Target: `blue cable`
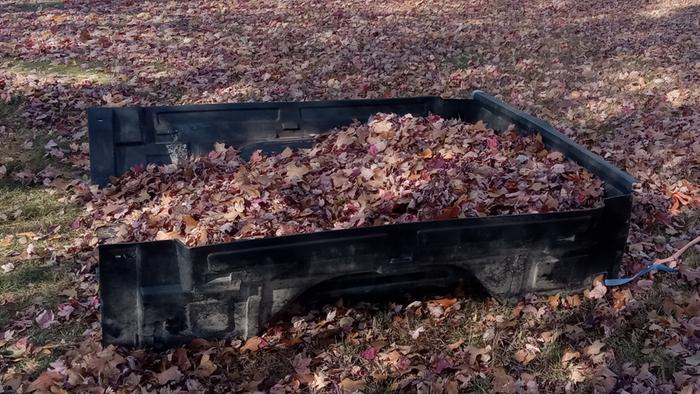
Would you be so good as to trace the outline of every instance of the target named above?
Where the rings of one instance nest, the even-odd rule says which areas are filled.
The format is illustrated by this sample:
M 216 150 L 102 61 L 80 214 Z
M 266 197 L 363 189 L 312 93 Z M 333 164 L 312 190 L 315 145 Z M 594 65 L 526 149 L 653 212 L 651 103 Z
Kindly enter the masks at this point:
M 655 271 L 670 272 L 676 272 L 676 270 L 663 264 L 650 264 L 650 265 L 638 272 L 632 276 L 624 278 L 614 279 L 604 279 L 604 285 L 608 287 L 624 285 L 638 278 L 639 277 Z

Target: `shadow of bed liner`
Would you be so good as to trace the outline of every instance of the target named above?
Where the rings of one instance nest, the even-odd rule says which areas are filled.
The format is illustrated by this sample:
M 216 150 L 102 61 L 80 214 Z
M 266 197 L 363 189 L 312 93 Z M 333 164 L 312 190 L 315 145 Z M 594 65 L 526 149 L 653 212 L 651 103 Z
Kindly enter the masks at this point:
M 605 201 L 601 208 L 552 213 L 472 218 L 388 225 L 249 240 L 189 248 L 179 241 L 159 241 L 99 246 L 99 272 L 103 341 L 110 344 L 160 347 L 186 342 L 193 338 L 249 337 L 258 333 L 269 320 L 312 287 L 331 303 L 336 296 L 393 292 L 454 284 L 458 278 L 469 278 L 468 284 L 478 282 L 490 295 L 504 302 L 513 301 L 527 293 L 578 292 L 590 285 L 595 275 L 617 275 L 628 232 L 633 178 L 564 136 L 544 121 L 517 110 L 478 90 L 467 99 L 444 99 L 435 97 L 309 102 L 229 104 L 89 109 L 88 113 L 92 180 L 101 185 L 139 163 L 169 164 L 189 155 L 206 155 L 217 141 L 239 148 L 245 158 L 259 148 L 268 153 L 280 152 L 286 147 L 309 147 L 316 135 L 358 120 L 364 121 L 377 112 L 458 118 L 467 122 L 483 121 L 491 128 L 502 131 L 513 125 L 521 134 L 540 133 L 546 146 L 563 154 L 605 181 Z

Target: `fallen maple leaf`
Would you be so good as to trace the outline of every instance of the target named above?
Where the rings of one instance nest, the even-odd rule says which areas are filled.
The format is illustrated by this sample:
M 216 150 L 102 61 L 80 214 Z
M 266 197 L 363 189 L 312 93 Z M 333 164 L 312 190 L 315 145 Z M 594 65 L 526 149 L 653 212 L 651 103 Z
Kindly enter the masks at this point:
M 296 373 L 301 375 L 310 373 L 309 366 L 311 362 L 311 358 L 306 357 L 301 354 L 297 354 L 292 361 L 292 365 Z
M 371 346 L 366 349 L 360 353 L 360 356 L 365 359 L 371 361 L 375 359 L 377 355 L 377 349 Z
M 51 388 L 56 385 L 64 379 L 62 375 L 57 372 L 53 371 L 45 371 L 30 384 L 27 389 L 29 392 L 38 391 L 42 391 L 46 392 L 51 391 Z
M 217 367 L 211 360 L 209 353 L 204 353 L 201 358 L 196 373 L 198 376 L 205 377 L 209 377 L 212 373 L 216 371 Z
M 585 369 L 585 367 L 581 365 L 573 364 L 575 365 L 571 365 L 568 369 L 569 373 L 569 379 L 574 382 L 577 383 L 583 382 L 587 379 L 583 372 Z
M 566 366 L 569 362 L 580 357 L 580 353 L 576 351 L 566 351 L 562 357 L 561 361 L 562 365 Z
M 445 369 L 452 368 L 452 363 L 448 360 L 442 357 L 438 357 L 433 363 L 431 368 L 433 372 L 437 374 L 441 374 Z
M 498 393 L 508 394 L 512 394 L 516 392 L 515 380 L 507 374 L 503 368 L 497 368 L 499 367 L 493 369 L 493 390 Z
M 596 282 L 596 283 L 592 289 L 586 292 L 586 297 L 590 299 L 600 299 L 604 297 L 607 292 L 607 287 L 600 282 Z
M 490 354 L 491 350 L 491 346 L 487 345 L 486 347 L 482 348 L 478 348 L 474 346 L 469 346 L 465 348 L 465 352 L 469 354 L 469 364 L 474 367 L 478 367 L 478 361 L 485 364 L 489 361 L 491 357 Z
M 457 302 L 457 298 L 444 298 L 440 299 L 432 300 L 431 302 L 439 304 L 442 307 L 446 309 L 452 306 Z
M 300 178 L 309 173 L 310 169 L 306 166 L 302 165 L 298 165 L 298 166 L 292 163 L 290 163 L 286 168 L 286 174 L 288 178 Z
M 254 352 L 258 351 L 258 350 L 266 345 L 266 341 L 262 338 L 257 336 L 252 336 L 254 337 L 249 338 L 245 343 L 240 349 L 241 352 L 249 351 Z
M 183 374 L 179 370 L 177 366 L 173 366 L 160 373 L 156 374 L 156 379 L 160 385 L 164 385 L 174 381 L 178 381 L 182 378 Z
M 560 298 L 561 298 L 559 293 L 556 294 L 548 297 L 547 301 L 549 306 L 553 309 L 555 309 L 558 307 L 560 302 Z
M 50 310 L 43 310 L 43 311 L 39 313 L 35 319 L 36 323 L 38 324 L 40 328 L 45 329 L 49 327 L 53 324 L 57 324 L 57 323 L 54 318 L 54 313 Z
M 526 365 L 531 361 L 535 359 L 536 355 L 536 354 L 527 350 L 519 350 L 517 351 L 516 351 L 513 358 L 520 363 L 524 365 Z
M 605 354 L 601 353 L 602 349 L 605 345 L 602 341 L 596 340 L 590 345 L 584 349 L 585 353 L 589 356 L 594 363 L 599 363 L 603 361 L 603 355 Z

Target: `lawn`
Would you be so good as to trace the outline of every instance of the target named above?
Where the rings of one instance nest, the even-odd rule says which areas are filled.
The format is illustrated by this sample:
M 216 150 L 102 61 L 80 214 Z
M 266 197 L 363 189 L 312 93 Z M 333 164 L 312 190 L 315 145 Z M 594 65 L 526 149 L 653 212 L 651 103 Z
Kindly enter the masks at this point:
M 468 297 L 457 293 L 442 298 L 375 304 L 332 303 L 305 310 L 268 328 L 260 337 L 213 342 L 198 340 L 186 346 L 159 351 L 100 346 L 96 237 L 89 208 L 97 190 L 89 185 L 86 107 L 396 97 L 424 95 L 463 97 L 478 88 L 544 119 L 581 144 L 633 175 L 639 182 L 635 189 L 632 223 L 622 273 L 634 273 L 653 260 L 669 256 L 700 233 L 700 2 L 696 0 L 620 1 L 578 0 L 410 1 L 307 0 L 86 1 L 0 1 L 0 333 L 0 388 L 9 392 L 355 392 L 479 393 L 552 392 L 700 392 L 700 248 L 692 248 L 676 263 L 680 272 L 649 275 L 631 284 L 601 292 L 524 298 L 516 305 L 502 305 L 487 297 Z

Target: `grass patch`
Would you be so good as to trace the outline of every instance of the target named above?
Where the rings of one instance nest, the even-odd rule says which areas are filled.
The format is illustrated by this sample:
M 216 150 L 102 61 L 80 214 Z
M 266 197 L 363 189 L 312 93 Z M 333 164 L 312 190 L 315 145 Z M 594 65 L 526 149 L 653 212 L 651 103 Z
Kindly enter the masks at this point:
M 649 364 L 649 370 L 664 381 L 669 380 L 673 380 L 673 373 L 677 372 L 682 363 L 674 357 L 655 348 L 645 350 L 644 345 L 644 340 L 637 330 L 627 334 L 623 337 L 614 337 L 609 339 L 607 343 L 614 351 L 617 358 L 617 362 L 621 365 L 627 363 L 631 363 L 637 366 L 647 363 Z
M 0 103 L 0 126 L 6 126 L 6 132 L 0 135 L 3 140 L 3 154 L 0 158 L 2 164 L 6 165 L 8 179 L 14 173 L 22 170 L 39 171 L 47 166 L 50 161 L 45 157 L 44 146 L 49 139 L 48 135 L 34 132 L 26 127 L 23 120 L 18 114 L 18 102 L 12 103 Z M 24 144 L 31 143 L 31 146 Z
M 470 382 L 468 387 L 461 392 L 468 394 L 489 394 L 493 392 L 493 386 L 491 381 L 487 377 L 477 376 Z
M 10 60 L 6 60 L 8 70 L 21 74 L 37 74 L 44 77 L 75 80 L 89 80 L 101 84 L 108 84 L 112 82 L 114 77 L 111 73 L 105 70 L 103 65 L 88 63 L 80 64 L 76 63 L 60 64 L 56 64 L 46 60 L 23 60 L 14 59 Z
M 391 389 L 392 380 L 388 379 L 380 382 L 372 382 L 368 383 L 366 387 L 362 391 L 367 394 L 388 394 L 398 392 Z
M 565 352 L 565 350 L 559 341 L 553 341 L 542 348 L 540 354 L 527 366 L 535 376 L 540 376 L 544 381 L 563 382 L 568 381 L 568 373 L 562 366 L 561 360 Z
M 25 0 L 17 3 L 8 5 L 4 5 L 2 9 L 0 9 L 0 14 L 4 12 L 34 12 L 43 10 L 56 9 L 63 9 L 64 5 L 63 1 L 31 0 Z
M 80 319 L 71 319 L 58 326 L 52 327 L 52 329 L 42 329 L 34 330 L 30 335 L 35 346 L 44 346 L 48 344 L 61 344 L 70 345 L 74 338 L 79 337 L 88 327 L 88 323 Z
M 484 50 L 482 45 L 477 42 L 466 42 L 456 55 L 452 57 L 450 61 L 455 68 L 459 69 L 463 69 L 478 65 L 482 63 Z
M 77 206 L 65 203 L 61 194 L 51 189 L 40 187 L 30 187 L 13 184 L 0 184 L 0 224 L 0 236 L 25 232 L 33 232 L 38 233 L 43 232 L 58 225 L 68 226 L 70 222 L 77 217 L 79 210 Z
M 76 265 L 67 263 L 55 265 L 46 265 L 38 260 L 21 262 L 13 271 L 5 274 L 0 274 L 0 294 L 5 302 L 0 309 L 0 327 L 4 327 L 15 319 L 17 315 L 32 305 L 36 305 L 43 309 L 54 308 L 62 299 L 61 292 L 71 286 L 70 277 L 71 272 L 77 269 Z

